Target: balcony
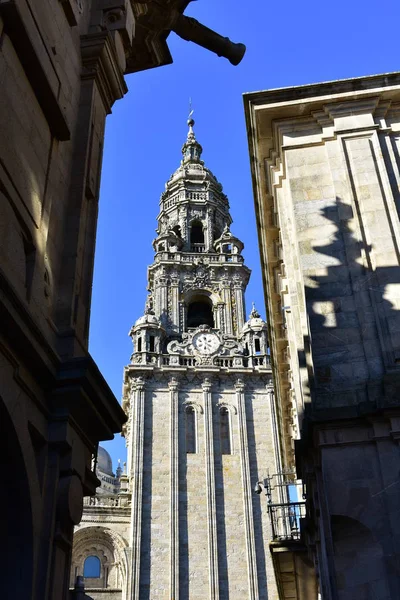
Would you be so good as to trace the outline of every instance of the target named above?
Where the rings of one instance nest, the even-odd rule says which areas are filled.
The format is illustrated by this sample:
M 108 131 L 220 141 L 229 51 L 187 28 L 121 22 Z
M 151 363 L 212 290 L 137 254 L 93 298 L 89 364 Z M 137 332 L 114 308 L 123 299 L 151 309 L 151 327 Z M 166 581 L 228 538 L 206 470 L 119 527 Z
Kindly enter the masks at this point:
M 184 356 L 176 354 L 166 354 L 160 355 L 156 353 L 140 352 L 142 353 L 134 353 L 131 358 L 131 366 L 139 368 L 145 366 L 146 368 L 153 367 L 159 368 L 182 367 L 195 367 L 199 365 L 198 357 L 194 356 Z M 222 369 L 235 369 L 251 368 L 257 371 L 271 370 L 269 355 L 261 355 L 257 356 L 244 356 L 214 357 L 212 363 L 211 367 L 218 367 Z
M 214 263 L 244 263 L 244 257 L 238 254 L 223 254 L 206 252 L 204 244 L 193 244 L 191 246 L 190 253 L 186 252 L 179 252 L 161 251 L 156 254 L 155 261 L 157 263 L 162 261 L 171 262 L 194 263 L 197 258 L 197 254 L 205 254 L 203 260 L 205 264 Z
M 280 600 L 318 600 L 318 588 L 314 565 L 310 559 L 302 537 L 301 526 L 306 516 L 306 502 L 290 502 L 278 504 L 269 504 L 268 509 L 271 521 L 272 537 L 270 544 L 270 549 L 272 556 Z
M 306 515 L 306 504 L 304 500 L 303 502 L 293 502 L 282 504 L 270 504 L 268 508 L 271 521 L 272 535 L 273 541 L 301 541 L 301 536 L 300 525 L 301 519 L 304 519 Z
M 85 509 L 92 508 L 104 508 L 108 509 L 119 508 L 130 508 L 131 502 L 131 498 L 130 494 L 108 495 L 99 494 L 91 497 L 84 497 L 83 504 Z
M 198 243 L 194 243 L 190 245 L 191 252 L 198 253 L 204 253 L 206 252 L 206 248 L 205 244 Z

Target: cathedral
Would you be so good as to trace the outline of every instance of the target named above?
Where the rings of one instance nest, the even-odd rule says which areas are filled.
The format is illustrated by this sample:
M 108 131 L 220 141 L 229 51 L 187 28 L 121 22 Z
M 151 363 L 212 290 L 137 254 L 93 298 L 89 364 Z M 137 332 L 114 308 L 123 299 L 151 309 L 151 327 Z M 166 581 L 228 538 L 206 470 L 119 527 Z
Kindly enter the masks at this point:
M 254 307 L 246 320 L 244 293 L 251 273 L 242 256 L 244 245 L 232 232 L 228 200 L 218 180 L 202 161 L 202 148 L 195 136 L 193 119 L 188 120 L 189 129 L 180 165 L 168 181 L 160 201 L 154 262 L 148 269 L 148 294 L 143 315 L 135 323 L 130 332 L 134 348 L 130 363 L 125 369 L 123 406 L 128 418 L 124 427 L 127 449 L 127 467 L 114 476 L 110 459 L 103 449 L 99 449 L 98 476 L 100 466 L 102 485 L 95 498 L 86 499 L 82 521 L 75 531 L 71 573 L 71 588 L 77 576 L 83 576 L 86 592 L 94 599 L 120 600 L 181 599 L 278 600 L 274 571 L 268 546 L 270 525 L 265 498 L 254 493 L 254 487 L 268 475 L 279 471 L 279 445 L 266 323 Z M 112 485 L 105 490 L 107 476 Z

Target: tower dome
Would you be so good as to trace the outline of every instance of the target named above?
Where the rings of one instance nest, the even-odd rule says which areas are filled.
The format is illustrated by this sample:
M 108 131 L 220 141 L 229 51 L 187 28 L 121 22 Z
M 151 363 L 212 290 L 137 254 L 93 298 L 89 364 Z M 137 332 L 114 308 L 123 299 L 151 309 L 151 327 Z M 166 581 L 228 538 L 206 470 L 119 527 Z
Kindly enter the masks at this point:
M 248 319 L 244 326 L 242 330 L 242 335 L 251 331 L 256 332 L 267 331 L 267 324 L 261 317 L 253 303 L 253 307 Z

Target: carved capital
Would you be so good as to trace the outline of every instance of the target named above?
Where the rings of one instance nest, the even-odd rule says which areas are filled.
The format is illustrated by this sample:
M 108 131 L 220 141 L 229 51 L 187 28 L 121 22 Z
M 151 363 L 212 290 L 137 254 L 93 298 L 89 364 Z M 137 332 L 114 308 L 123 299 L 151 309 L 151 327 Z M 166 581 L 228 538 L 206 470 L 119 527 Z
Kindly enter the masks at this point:
M 179 388 L 179 380 L 176 376 L 172 376 L 168 384 L 169 390 L 172 392 L 177 392 Z
M 211 392 L 212 386 L 212 381 L 209 377 L 205 377 L 203 380 L 201 388 L 202 387 L 203 392 Z
M 145 380 L 143 377 L 139 376 L 140 377 L 135 377 L 132 382 L 132 388 L 136 391 L 143 391 L 145 387 Z
M 234 384 L 236 392 L 239 393 L 243 393 L 245 390 L 245 384 L 243 380 L 239 378 L 238 378 Z

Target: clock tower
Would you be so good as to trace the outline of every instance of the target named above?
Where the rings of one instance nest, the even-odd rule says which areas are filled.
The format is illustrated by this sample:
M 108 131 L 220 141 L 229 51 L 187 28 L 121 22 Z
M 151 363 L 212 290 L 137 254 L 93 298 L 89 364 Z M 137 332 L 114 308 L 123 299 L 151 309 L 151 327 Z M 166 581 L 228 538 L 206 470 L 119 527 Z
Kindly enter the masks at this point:
M 217 179 L 201 159 L 202 149 L 193 132 L 194 121 L 190 119 L 187 139 L 183 146 L 181 164 L 169 179 L 161 196 L 156 240 L 152 241 L 156 256 L 148 271 L 148 295 L 144 315 L 136 321 L 130 332 L 134 346 L 131 362 L 125 370 L 123 406 L 129 417 L 125 431 L 128 450 L 128 473 L 132 496 L 129 538 L 131 571 L 127 587 L 128 600 L 162 599 L 187 600 L 241 600 L 276 599 L 277 595 L 268 545 L 269 531 L 266 501 L 253 493 L 254 483 L 279 469 L 279 447 L 274 421 L 273 393 L 266 324 L 254 308 L 246 321 L 244 293 L 251 274 L 242 257 L 243 243 L 232 233 L 228 199 Z
M 266 325 L 254 307 L 246 321 L 244 294 L 250 275 L 242 257 L 243 244 L 232 232 L 228 200 L 219 182 L 201 159 L 202 149 L 193 132 L 194 120 L 188 120 L 189 132 L 183 147 L 181 164 L 168 181 L 161 197 L 154 260 L 148 271 L 148 294 L 144 312 L 131 329 L 134 350 L 124 375 L 123 407 L 128 417 L 124 432 L 128 451 L 127 467 L 119 476 L 119 488 L 108 495 L 100 494 L 86 503 L 82 521 L 75 533 L 71 575 L 71 585 L 81 575 L 92 600 L 207 600 L 277 600 L 278 596 L 268 543 L 271 538 L 266 499 L 252 492 L 258 481 L 281 471 L 279 446 Z

